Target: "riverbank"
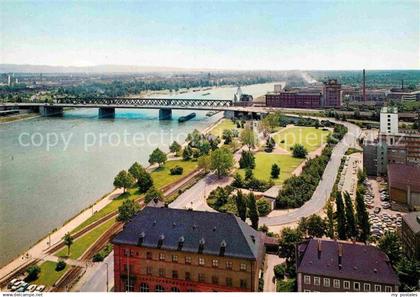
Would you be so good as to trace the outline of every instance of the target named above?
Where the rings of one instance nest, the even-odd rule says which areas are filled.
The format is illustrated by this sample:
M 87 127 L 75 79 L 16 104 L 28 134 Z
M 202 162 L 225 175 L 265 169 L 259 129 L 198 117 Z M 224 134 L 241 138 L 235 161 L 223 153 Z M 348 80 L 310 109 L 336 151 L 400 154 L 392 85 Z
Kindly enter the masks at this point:
M 0 124 L 5 124 L 15 122 L 32 119 L 39 117 L 40 117 L 40 115 L 36 113 L 20 113 L 16 115 L 5 116 L 0 118 Z

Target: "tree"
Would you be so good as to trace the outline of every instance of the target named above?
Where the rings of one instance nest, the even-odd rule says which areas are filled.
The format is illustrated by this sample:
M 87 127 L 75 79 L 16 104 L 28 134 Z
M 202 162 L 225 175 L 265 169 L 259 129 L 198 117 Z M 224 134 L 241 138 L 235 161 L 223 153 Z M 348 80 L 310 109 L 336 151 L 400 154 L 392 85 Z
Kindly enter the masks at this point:
M 137 185 L 140 193 L 145 193 L 152 185 L 153 187 L 153 181 L 151 175 L 138 163 L 136 162 L 130 167 L 129 172 L 137 181 Z
M 66 245 L 68 249 L 68 254 L 67 254 L 69 257 L 70 253 L 70 248 L 73 243 L 74 239 L 69 232 L 65 234 L 63 238 L 64 245 Z
M 238 172 L 236 172 L 233 178 L 234 178 L 234 179 L 231 185 L 232 187 L 241 188 L 244 186 L 243 178 L 242 177 L 240 173 Z
M 389 258 L 391 263 L 394 265 L 400 260 L 401 256 L 401 249 L 400 251 L 401 244 L 398 235 L 394 232 L 386 231 L 385 233 L 380 239 L 378 243 L 378 247 L 385 253 L 387 254 Z
M 241 169 L 245 168 L 249 168 L 251 169 L 255 168 L 255 158 L 254 154 L 250 151 L 244 151 L 244 149 L 241 153 L 241 157 L 239 161 L 239 165 Z
M 247 204 L 244 196 L 242 192 L 242 191 L 239 190 L 236 195 L 235 198 L 236 205 L 239 217 L 241 218 L 241 220 L 245 222 L 247 215 Z
M 173 141 L 173 143 L 169 146 L 170 152 L 175 153 L 177 156 L 180 151 L 181 149 L 182 148 L 180 144 L 175 141 Z
M 329 200 L 326 206 L 326 216 L 327 214 L 325 225 L 326 223 L 326 236 L 327 236 L 332 239 L 336 238 L 335 237 L 334 228 L 334 220 L 333 207 L 331 202 Z
M 271 178 L 276 179 L 279 177 L 280 173 L 280 168 L 275 162 L 273 165 L 272 163 L 271 172 Z
M 187 161 L 191 159 L 193 154 L 192 148 L 188 145 L 184 148 L 182 155 L 184 161 Z
M 248 128 L 244 128 L 246 129 L 242 130 L 240 137 L 243 144 L 248 146 L 248 149 L 251 150 L 251 148 L 254 148 L 256 143 L 256 136 L 255 132 L 252 129 Z
M 137 180 L 141 177 L 143 172 L 145 169 L 137 162 L 136 162 L 129 168 L 128 172 Z
M 337 226 L 337 230 L 338 238 L 342 240 L 346 240 L 347 239 L 346 232 L 346 220 L 344 206 L 341 193 L 337 191 L 336 198 L 336 210 Z
M 205 155 L 198 157 L 197 163 L 199 168 L 203 169 L 204 172 L 207 173 L 210 171 L 211 160 L 210 157 L 211 156 Z
M 41 268 L 37 265 L 31 265 L 26 269 L 27 275 L 25 279 L 25 281 L 27 281 L 29 282 L 37 279 L 40 272 L 41 272 Z
M 346 229 L 347 237 L 350 238 L 354 238 L 357 236 L 357 232 L 354 214 L 353 204 L 350 196 L 348 192 L 345 192 L 344 195 L 345 209 L 346 225 Z
M 266 141 L 266 145 L 265 152 L 272 152 L 275 146 L 275 141 L 272 137 L 268 137 Z
M 316 237 L 320 238 L 324 235 L 325 231 L 325 224 L 323 220 L 320 216 L 314 214 L 307 218 L 302 218 L 299 223 L 298 229 L 304 234 L 306 234 L 311 237 Z
M 282 230 L 279 242 L 279 256 L 283 258 L 285 258 L 287 263 L 291 264 L 295 262 L 295 252 L 296 246 L 302 239 L 302 234 L 297 228 L 293 229 L 289 227 L 286 227 Z
M 133 201 L 129 199 L 126 199 L 121 206 L 118 207 L 118 213 L 117 220 L 122 222 L 127 223 L 139 210 L 139 206 Z
M 161 200 L 163 199 L 163 195 L 161 191 L 157 190 L 155 187 L 151 187 L 146 193 L 144 199 L 144 201 L 146 204 L 153 200 Z
M 194 129 L 192 133 L 188 134 L 186 140 L 190 142 L 192 147 L 196 147 L 201 142 L 202 138 L 202 136 L 200 132 L 196 129 Z
M 257 206 L 258 214 L 261 216 L 265 216 L 269 214 L 271 210 L 271 207 L 269 203 L 264 199 L 259 199 L 257 202 Z
M 233 134 L 231 129 L 224 129 L 222 133 L 222 139 L 224 139 L 224 144 L 229 144 L 231 143 L 233 138 Z
M 400 260 L 395 267 L 400 281 L 401 283 L 400 287 L 400 291 L 406 292 L 415 291 L 419 288 L 418 280 L 420 279 L 420 264 L 415 258 L 410 259 L 405 256 L 403 256 Z
M 233 155 L 227 148 L 219 148 L 211 152 L 210 156 L 211 160 L 210 168 L 211 170 L 215 170 L 218 177 L 219 178 L 227 175 L 234 164 Z
M 250 180 L 254 177 L 252 169 L 248 168 L 246 168 L 245 171 L 245 179 L 246 181 Z
M 124 170 L 121 170 L 114 179 L 114 181 L 113 185 L 118 188 L 123 188 L 123 192 L 125 193 L 126 192 L 126 188 L 129 188 L 133 186 L 135 182 L 135 179 L 131 174 Z
M 251 221 L 251 226 L 256 230 L 258 229 L 258 225 L 259 217 L 258 211 L 256 203 L 255 194 L 254 196 L 253 192 L 249 192 L 247 201 L 248 207 L 248 215 Z
M 151 165 L 155 163 L 158 163 L 159 168 L 160 167 L 166 162 L 167 158 L 166 154 L 162 152 L 159 148 L 157 148 L 150 154 L 149 158 L 149 162 Z
M 280 124 L 281 118 L 281 114 L 278 112 L 274 112 L 276 113 L 271 113 L 265 116 L 261 121 L 261 126 L 265 131 L 269 132 L 273 132 L 275 128 L 279 126 Z
M 293 157 L 298 158 L 306 158 L 306 156 L 308 153 L 306 149 L 303 145 L 299 144 L 295 144 L 292 148 Z
M 356 191 L 356 222 L 358 230 L 358 240 L 365 242 L 366 242 L 370 235 L 370 229 L 369 216 L 361 191 L 357 190 L 359 191 Z

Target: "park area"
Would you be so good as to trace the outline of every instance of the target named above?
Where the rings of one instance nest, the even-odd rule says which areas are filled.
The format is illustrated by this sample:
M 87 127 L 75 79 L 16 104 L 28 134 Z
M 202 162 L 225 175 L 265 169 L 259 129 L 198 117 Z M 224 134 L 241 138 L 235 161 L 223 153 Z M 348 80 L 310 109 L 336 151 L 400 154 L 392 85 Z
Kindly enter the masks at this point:
M 275 141 L 277 146 L 286 150 L 289 151 L 291 147 L 295 144 L 302 144 L 306 148 L 308 152 L 314 151 L 327 142 L 327 138 L 331 131 L 320 129 L 322 128 L 317 129 L 313 127 L 300 127 L 294 126 L 292 127 L 288 127 L 275 134 L 273 137 Z
M 57 271 L 56 270 L 57 263 L 52 261 L 45 261 L 38 267 L 40 267 L 40 271 L 39 275 L 37 279 L 31 282 L 31 284 L 44 285 L 48 287 L 49 287 L 53 286 L 56 281 L 69 269 L 69 265 L 66 265 L 64 269 Z
M 211 129 L 209 133 L 217 137 L 220 137 L 221 139 L 224 130 L 228 129 L 236 129 L 241 132 L 241 128 L 237 128 L 235 124 L 232 120 L 228 119 L 222 119 L 218 124 Z
M 159 168 L 159 167 L 152 171 L 151 174 L 155 188 L 159 189 L 163 187 L 171 184 L 180 180 L 189 174 L 197 168 L 197 162 L 192 161 L 176 160 L 171 160 L 166 162 L 163 166 Z M 177 166 L 182 167 L 184 172 L 180 175 L 170 175 L 170 169 Z

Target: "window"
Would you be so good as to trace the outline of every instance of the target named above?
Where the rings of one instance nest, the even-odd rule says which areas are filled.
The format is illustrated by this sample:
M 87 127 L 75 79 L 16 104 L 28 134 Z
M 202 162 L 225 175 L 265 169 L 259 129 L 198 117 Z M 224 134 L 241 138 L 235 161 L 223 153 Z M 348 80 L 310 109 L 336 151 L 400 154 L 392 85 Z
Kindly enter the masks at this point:
M 134 250 L 130 250 L 130 256 L 133 257 L 135 255 L 135 251 Z
M 333 282 L 333 287 L 336 288 L 340 288 L 340 280 L 336 279 L 334 279 Z
M 173 279 L 177 279 L 178 277 L 178 271 L 174 270 L 172 272 L 172 277 Z
M 214 267 L 218 267 L 218 260 L 217 259 L 213 259 L 212 262 L 212 266 Z
M 214 284 L 218 284 L 219 282 L 218 277 L 216 276 L 212 276 L 212 283 Z
M 320 286 L 320 277 L 314 277 L 314 285 L 319 286 Z
M 233 266 L 231 261 L 227 261 L 226 264 L 226 269 L 232 270 L 232 266 Z
M 304 284 L 311 284 L 311 280 L 310 276 L 306 275 L 304 277 Z
M 172 262 L 178 262 L 178 258 L 177 255 L 172 255 Z
M 125 256 L 129 256 L 130 254 L 130 250 L 128 249 L 124 249 L 124 254 Z
M 149 288 L 148 284 L 144 283 L 141 283 L 140 288 L 140 292 L 149 292 Z
M 199 261 L 199 265 L 205 265 L 205 261 L 203 257 L 202 259 L 200 256 Z
M 392 292 L 392 287 L 390 286 L 385 286 L 385 292 Z
M 152 275 L 152 267 L 148 266 L 147 268 L 146 266 L 146 274 L 148 275 Z
M 146 258 L 148 259 L 152 259 L 152 253 L 151 252 L 147 252 L 146 254 Z
M 185 256 L 185 264 L 191 264 L 192 260 L 191 257 L 187 256 L 186 258 Z
M 163 292 L 166 290 L 162 287 L 164 286 L 158 285 L 156 285 L 155 290 L 155 292 Z
M 165 275 L 165 269 L 163 268 L 159 268 L 159 275 L 160 277 L 164 277 Z
M 323 281 L 323 286 L 326 287 L 330 287 L 330 279 L 328 278 L 324 278 Z
M 159 255 L 159 259 L 160 261 L 164 261 L 165 259 L 165 254 L 164 253 L 160 253 Z
M 379 285 L 375 285 L 374 289 L 375 287 L 375 292 L 381 292 L 381 286 Z
M 365 292 L 369 292 L 370 290 L 370 284 L 366 283 L 364 285 L 364 290 Z
M 344 281 L 343 286 L 344 289 L 350 289 L 350 282 L 348 281 Z
M 191 279 L 191 273 L 189 272 L 185 272 L 185 280 L 186 280 L 190 281 Z
M 232 278 L 228 277 L 226 279 L 226 286 L 231 287 L 232 287 L 233 283 L 232 282 Z
M 171 290 L 171 292 L 180 292 L 180 289 L 176 287 L 172 287 Z
M 247 288 L 247 281 L 243 279 L 241 279 L 240 282 L 240 288 Z
M 360 291 L 360 283 L 358 282 L 354 282 L 353 285 L 353 289 L 356 291 Z
M 133 292 L 134 290 L 134 283 L 133 281 L 129 281 L 127 278 L 127 281 L 126 279 L 124 283 L 125 291 L 128 292 Z
M 246 271 L 247 267 L 248 266 L 244 263 L 241 263 L 240 266 L 240 270 L 242 271 Z
M 198 281 L 201 282 L 205 282 L 205 275 L 203 273 L 199 273 L 198 276 Z

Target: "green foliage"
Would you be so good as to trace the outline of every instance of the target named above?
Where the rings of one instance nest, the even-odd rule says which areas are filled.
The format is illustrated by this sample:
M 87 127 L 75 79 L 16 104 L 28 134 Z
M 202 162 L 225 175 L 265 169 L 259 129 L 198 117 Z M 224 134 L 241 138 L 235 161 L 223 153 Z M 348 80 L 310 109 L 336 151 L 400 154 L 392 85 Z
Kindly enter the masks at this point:
M 182 175 L 183 173 L 183 168 L 180 166 L 176 166 L 170 169 L 170 174 L 173 175 Z
M 397 272 L 401 284 L 400 287 L 400 291 L 405 292 L 414 292 L 420 290 L 420 284 L 417 282 L 420 278 L 420 262 L 416 261 L 414 258 L 410 259 L 404 256 L 400 260 L 396 265 L 395 268 Z
M 159 167 L 160 167 L 167 161 L 167 157 L 165 153 L 163 152 L 158 148 L 157 148 L 150 154 L 149 159 L 149 163 L 152 165 L 156 163 L 158 163 Z
M 265 199 L 262 198 L 258 200 L 256 204 L 257 204 L 257 209 L 260 216 L 265 216 L 269 214 L 271 210 L 271 206 L 270 205 Z
M 129 188 L 133 186 L 135 182 L 135 178 L 129 173 L 125 170 L 121 170 L 114 179 L 114 181 L 113 185 L 116 187 L 120 188 L 122 187 L 123 188 L 123 192 L 125 193 L 127 188 Z
M 310 237 L 315 237 L 320 238 L 324 235 L 326 227 L 325 224 L 324 220 L 319 216 L 313 213 L 310 217 L 306 218 L 302 217 L 299 223 L 298 228 L 301 233 Z
M 268 137 L 266 141 L 266 143 L 265 152 L 269 152 L 268 153 L 272 152 L 275 146 L 275 142 L 274 138 L 270 137 Z
M 27 275 L 25 279 L 25 281 L 29 282 L 37 279 L 41 271 L 40 267 L 37 265 L 30 265 L 26 270 Z
M 69 232 L 65 234 L 63 238 L 64 245 L 68 246 L 67 247 L 67 251 L 68 249 L 67 255 L 71 254 L 70 253 L 70 248 L 74 241 L 74 239 Z
M 356 191 L 356 198 L 355 202 L 356 210 L 356 222 L 358 230 L 358 240 L 364 242 L 366 242 L 370 235 L 370 227 L 369 216 L 363 197 L 363 195 L 360 190 Z
M 153 181 L 151 175 L 138 163 L 136 162 L 130 167 L 129 172 L 137 181 L 137 185 L 139 189 L 139 193 L 145 193 L 152 185 L 153 187 Z
M 248 215 L 251 221 L 251 225 L 256 231 L 258 228 L 259 215 L 256 203 L 256 200 L 254 195 L 251 191 L 248 195 L 247 199 L 248 211 Z
M 241 219 L 241 220 L 245 222 L 247 215 L 247 205 L 246 200 L 242 192 L 242 191 L 239 190 L 235 196 L 235 201 L 238 214 L 238 215 Z
M 329 201 L 328 200 L 326 207 L 326 214 L 327 216 L 325 221 L 326 229 L 326 233 L 325 231 L 326 236 L 332 239 L 336 238 L 335 237 L 334 226 L 334 216 L 332 203 Z
M 274 163 L 271 168 L 271 178 L 276 179 L 279 177 L 280 173 L 280 167 L 276 164 Z
M 65 269 L 66 266 L 66 262 L 62 260 L 61 260 L 57 262 L 56 266 L 55 271 L 63 271 L 61 270 Z
M 255 167 L 255 158 L 254 154 L 250 151 L 246 151 L 244 149 L 241 153 L 241 157 L 239 161 L 239 165 L 241 169 L 244 168 L 254 169 Z
M 277 292 L 296 292 L 297 286 L 296 280 L 297 279 L 292 278 L 285 280 L 281 280 L 277 282 L 276 289 Z
M 170 152 L 175 153 L 177 156 L 178 154 L 181 150 L 182 148 L 180 144 L 175 141 L 173 141 L 173 143 L 169 146 Z
M 223 176 L 226 176 L 233 167 L 234 164 L 233 155 L 227 148 L 219 148 L 211 152 L 210 157 L 211 158 L 210 167 L 211 170 L 215 170 L 218 177 L 219 178 Z
M 120 221 L 125 223 L 129 221 L 139 210 L 139 206 L 133 201 L 129 199 L 128 199 L 124 201 L 122 205 L 118 207 L 118 212 L 117 221 Z
M 353 204 L 350 196 L 348 192 L 344 192 L 345 209 L 346 225 L 346 229 L 347 237 L 350 238 L 354 238 L 357 236 L 357 232 L 354 214 Z
M 182 155 L 184 161 L 187 161 L 191 159 L 193 154 L 192 148 L 188 145 L 184 148 Z
M 223 129 L 222 135 L 222 139 L 224 139 L 224 144 L 228 144 L 231 143 L 234 136 L 233 137 L 233 133 L 231 129 L 225 129 L 224 131 Z
M 293 229 L 289 227 L 285 227 L 281 232 L 279 243 L 279 256 L 286 259 L 286 262 L 291 264 L 293 265 L 295 261 L 295 245 L 302 241 L 302 234 L 297 228 Z
M 278 127 L 280 124 L 282 117 L 280 112 L 273 112 L 275 113 L 270 113 L 264 117 L 261 121 L 261 127 L 265 130 L 270 133 L 274 131 L 276 127 Z
M 95 262 L 102 262 L 112 251 L 113 247 L 111 243 L 108 243 L 108 244 L 92 257 L 92 261 Z
M 386 231 L 385 233 L 380 239 L 378 243 L 378 246 L 383 252 L 387 254 L 392 264 L 395 265 L 401 258 L 401 243 L 398 236 L 395 232 Z
M 296 144 L 292 147 L 292 151 L 293 157 L 298 158 L 306 158 L 306 156 L 308 153 L 304 146 L 300 144 Z
M 285 264 L 279 264 L 274 266 L 274 275 L 277 280 L 281 280 L 284 279 L 286 268 Z
M 242 176 L 237 172 L 236 172 L 233 178 L 234 178 L 233 182 L 232 182 L 231 186 L 238 188 L 242 188 L 244 186 L 244 182 Z
M 367 178 L 367 174 L 365 168 L 363 170 L 359 169 L 357 173 L 358 183 L 363 183 Z
M 151 187 L 146 193 L 144 199 L 144 201 L 146 204 L 153 200 L 161 200 L 163 199 L 163 195 L 161 191 L 157 190 L 155 187 Z
M 252 148 L 254 148 L 257 141 L 255 132 L 252 129 L 248 128 L 244 128 L 246 129 L 242 130 L 240 137 L 243 144 L 248 146 L 249 150 Z
M 197 161 L 198 167 L 204 170 L 205 173 L 208 173 L 210 169 L 211 163 L 211 161 L 210 156 L 206 155 L 202 155 L 204 156 L 200 156 Z
M 343 204 L 342 196 L 340 192 L 336 192 L 336 208 L 337 228 L 337 232 L 338 238 L 342 240 L 346 240 L 347 238 L 346 225 L 346 216 L 344 208 L 344 202 Z

